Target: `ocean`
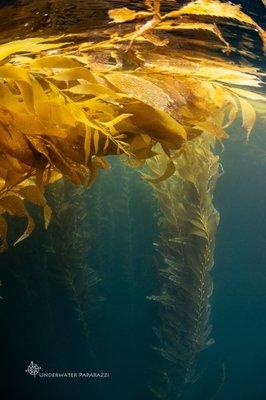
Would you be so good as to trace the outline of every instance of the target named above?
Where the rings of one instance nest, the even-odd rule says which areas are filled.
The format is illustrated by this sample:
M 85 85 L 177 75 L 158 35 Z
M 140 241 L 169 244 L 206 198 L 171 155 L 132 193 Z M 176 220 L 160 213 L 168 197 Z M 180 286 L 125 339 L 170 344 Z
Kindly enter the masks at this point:
M 266 242 L 265 238 L 266 214 L 266 141 L 265 116 L 257 120 L 248 142 L 244 136 L 240 121 L 229 128 L 229 137 L 222 146 L 218 143 L 212 150 L 219 157 L 223 172 L 218 176 L 210 206 L 212 215 L 220 214 L 220 222 L 209 249 L 212 254 L 215 239 L 214 265 L 210 272 L 213 290 L 209 289 L 205 304 L 212 330 L 208 338 L 213 340 L 194 356 L 189 356 L 183 341 L 190 337 L 194 344 L 198 333 L 192 332 L 194 323 L 189 315 L 194 299 L 195 281 L 188 279 L 183 287 L 189 294 L 173 290 L 169 285 L 168 276 L 162 274 L 168 264 L 173 267 L 173 253 L 181 258 L 181 246 L 188 246 L 183 235 L 171 237 L 165 210 L 174 199 L 188 209 L 195 200 L 191 191 L 184 187 L 191 199 L 174 198 L 175 190 L 181 190 L 180 176 L 176 178 L 177 188 L 170 193 L 172 197 L 169 203 L 157 192 L 168 187 L 165 182 L 153 185 L 145 180 L 146 166 L 131 167 L 124 156 L 108 155 L 109 169 L 101 169 L 94 183 L 88 188 L 73 185 L 68 179 L 60 180 L 47 188 L 47 197 L 53 211 L 51 222 L 47 230 L 43 228 L 41 210 L 35 205 L 27 205 L 36 222 L 36 228 L 28 238 L 14 247 L 12 244 L 23 230 L 26 221 L 8 215 L 10 247 L 0 255 L 1 261 L 0 315 L 1 323 L 0 336 L 2 345 L 0 395 L 1 400 L 154 400 L 158 398 L 166 400 L 266 400 L 266 351 L 265 347 L 266 327 Z M 18 2 L 1 0 L 0 17 L 0 43 L 32 36 L 58 34 L 105 28 L 107 23 L 106 11 L 111 7 L 132 6 L 140 10 L 141 2 L 119 1 L 79 1 L 52 1 Z M 232 37 L 233 45 L 243 50 L 227 56 L 234 61 L 258 68 L 265 74 L 265 60 L 257 34 L 248 29 L 225 26 L 225 39 Z M 241 0 L 243 10 L 265 28 L 265 7 L 260 0 Z M 170 294 L 176 298 L 177 304 L 162 305 L 156 296 Z M 164 5 L 167 10 L 172 10 L 176 1 L 169 1 Z M 183 333 L 172 342 L 172 329 Z M 175 362 L 171 361 L 166 354 L 169 348 Z M 178 243 L 171 254 L 173 238 Z M 187 379 L 189 369 L 190 382 L 184 383 L 183 374 Z M 258 93 L 266 93 L 262 86 Z M 245 35 L 249 35 L 250 41 L 245 41 Z M 174 320 L 172 314 L 178 309 Z M 86 27 L 90 17 L 91 25 Z

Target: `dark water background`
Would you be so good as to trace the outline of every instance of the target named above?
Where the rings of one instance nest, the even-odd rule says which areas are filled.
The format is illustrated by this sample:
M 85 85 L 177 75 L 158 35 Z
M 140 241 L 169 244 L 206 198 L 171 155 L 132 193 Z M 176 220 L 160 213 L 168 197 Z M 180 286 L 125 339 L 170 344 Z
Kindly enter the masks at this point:
M 152 244 L 157 238 L 156 203 L 150 188 L 143 183 L 138 172 L 127 168 L 116 160 L 111 159 L 112 171 L 104 171 L 91 189 L 85 193 L 79 192 L 80 203 L 74 208 L 67 209 L 76 190 L 68 186 L 65 190 L 68 194 L 63 200 L 65 211 L 61 230 L 56 231 L 58 243 L 67 246 L 71 241 L 71 234 L 86 227 L 89 238 L 80 237 L 87 244 L 88 265 L 95 270 L 101 280 L 93 290 L 87 287 L 87 275 L 81 268 L 72 276 L 70 271 L 75 267 L 75 253 L 62 259 L 54 254 L 45 232 L 40 227 L 29 240 L 1 255 L 2 304 L 0 309 L 1 367 L 0 398 L 4 400 L 88 399 L 95 400 L 153 400 L 146 386 L 160 367 L 160 360 L 151 348 L 155 341 L 152 328 L 156 323 L 156 309 L 145 297 L 156 292 L 158 284 L 154 270 L 154 252 Z M 250 144 L 246 145 L 242 139 L 229 140 L 221 157 L 225 172 L 218 182 L 214 203 L 222 216 L 217 238 L 212 305 L 213 336 L 216 342 L 210 349 L 202 353 L 199 368 L 201 375 L 199 381 L 189 389 L 184 398 L 191 400 L 266 400 L 266 273 L 266 248 L 265 237 L 266 215 L 266 145 L 265 126 L 258 124 Z M 36 362 L 44 372 L 72 371 L 109 372 L 111 377 L 105 380 L 42 379 L 29 376 L 25 371 L 30 361 Z M 265 9 L 260 0 L 243 1 L 244 10 L 255 13 L 262 22 Z M 91 305 L 85 295 L 89 292 L 93 298 L 104 297 Z M 264 60 L 258 50 L 257 65 L 265 69 Z M 99 9 L 103 3 L 108 7 L 111 1 L 98 2 Z M 14 231 L 21 229 L 19 221 L 14 227 Z M 4 1 L 2 5 L 14 3 Z

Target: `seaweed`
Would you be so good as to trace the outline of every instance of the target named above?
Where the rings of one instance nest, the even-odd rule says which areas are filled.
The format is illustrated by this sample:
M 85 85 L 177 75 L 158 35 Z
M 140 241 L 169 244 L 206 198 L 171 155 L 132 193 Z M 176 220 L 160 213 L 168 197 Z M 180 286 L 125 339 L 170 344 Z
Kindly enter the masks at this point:
M 98 305 L 103 299 L 99 294 L 97 288 L 100 278 L 93 268 L 90 267 L 89 262 L 90 236 L 88 228 L 88 217 L 86 209 L 86 197 L 83 188 L 76 188 L 68 182 L 61 180 L 49 188 L 48 196 L 54 210 L 54 218 L 48 229 L 47 236 L 43 246 L 43 261 L 46 265 L 47 271 L 51 285 L 56 285 L 62 288 L 73 305 L 78 320 L 86 340 L 91 339 L 90 330 L 90 326 L 94 313 L 97 309 Z
M 175 173 L 165 181 L 151 183 L 157 195 L 161 212 L 159 220 L 160 235 L 155 245 L 160 255 L 160 270 L 161 290 L 158 295 L 149 296 L 149 299 L 159 303 L 161 324 L 154 329 L 160 344 L 155 348 L 165 360 L 165 368 L 160 377 L 168 377 L 164 393 L 169 393 L 164 397 L 168 399 L 175 398 L 176 393 L 181 391 L 183 386 L 195 380 L 195 367 L 200 351 L 214 343 L 210 337 L 211 327 L 209 320 L 211 307 L 210 298 L 213 288 L 210 272 L 214 263 L 214 251 L 216 230 L 219 222 L 219 215 L 213 204 L 213 193 L 216 182 L 222 172 L 218 157 L 213 152 L 213 139 L 206 135 L 186 144 L 182 152 L 174 161 L 176 169 Z M 167 160 L 165 155 L 161 154 L 146 162 L 153 174 L 160 174 Z
M 26 200 L 43 207 L 46 228 L 51 218 L 51 211 L 45 196 L 45 188 L 63 176 L 76 185 L 88 186 L 93 183 L 99 169 L 110 167 L 105 156 L 123 154 L 142 163 L 155 155 L 154 146 L 159 142 L 167 156 L 174 150 L 182 148 L 186 142 L 206 132 L 220 140 L 227 138 L 226 128 L 232 124 L 240 110 L 248 139 L 257 117 L 252 102 L 264 102 L 265 98 L 261 94 L 246 90 L 246 86 L 255 87 L 261 86 L 260 73 L 256 68 L 233 64 L 224 59 L 224 55 L 208 55 L 202 51 L 192 52 L 184 47 L 176 48 L 167 45 L 173 38 L 170 32 L 201 30 L 213 33 L 221 39 L 218 28 L 207 22 L 198 22 L 199 17 L 229 19 L 245 24 L 256 30 L 265 43 L 265 33 L 252 19 L 241 11 L 239 7 L 214 0 L 198 0 L 164 15 L 160 14 L 160 2 L 146 2 L 149 11 L 113 10 L 109 13 L 115 25 L 92 42 L 82 34 L 83 42 L 76 41 L 77 34 L 59 36 L 26 38 L 5 43 L 0 45 L 0 203 L 0 223 L 1 251 L 7 248 L 7 232 L 6 213 L 27 219 L 27 227 L 16 243 L 28 237 L 36 225 L 25 205 Z M 162 180 L 175 171 L 170 159 L 167 171 L 162 174 Z M 119 21 L 126 29 L 115 28 Z M 223 38 L 222 47 L 229 49 Z M 187 40 L 180 35 L 180 42 Z

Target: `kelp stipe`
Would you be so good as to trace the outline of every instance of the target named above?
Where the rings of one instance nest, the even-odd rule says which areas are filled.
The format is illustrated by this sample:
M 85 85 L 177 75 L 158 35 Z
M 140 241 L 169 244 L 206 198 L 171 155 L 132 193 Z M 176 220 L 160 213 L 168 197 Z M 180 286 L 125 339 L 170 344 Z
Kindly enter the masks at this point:
M 165 181 L 152 184 L 157 194 L 162 215 L 159 221 L 160 237 L 155 245 L 161 255 L 160 259 L 161 263 L 160 273 L 162 285 L 161 293 L 148 298 L 159 303 L 161 325 L 154 329 L 159 341 L 157 349 L 165 361 L 164 371 L 161 375 L 165 398 L 173 400 L 184 384 L 193 382 L 195 378 L 194 371 L 199 353 L 202 349 L 211 345 L 213 341 L 210 337 L 211 327 L 209 320 L 211 306 L 209 301 L 212 293 L 212 283 L 210 272 L 213 266 L 214 251 L 216 230 L 219 222 L 219 215 L 213 204 L 213 193 L 216 182 L 222 171 L 220 165 L 218 156 L 214 155 L 212 147 L 214 142 L 207 134 L 187 144 L 175 159 L 175 173 Z M 152 173 L 159 177 L 168 160 L 162 153 L 147 162 Z M 155 388 L 155 393 L 159 393 L 160 389 Z

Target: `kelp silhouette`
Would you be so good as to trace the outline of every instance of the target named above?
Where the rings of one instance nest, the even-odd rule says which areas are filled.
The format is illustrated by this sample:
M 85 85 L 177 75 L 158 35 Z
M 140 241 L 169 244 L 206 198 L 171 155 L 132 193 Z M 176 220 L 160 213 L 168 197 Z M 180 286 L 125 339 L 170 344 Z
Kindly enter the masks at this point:
M 46 269 L 51 281 L 59 287 L 65 289 L 77 315 L 77 319 L 81 326 L 84 337 L 91 340 L 90 333 L 91 316 L 99 303 L 104 299 L 99 296 L 97 289 L 97 285 L 101 281 L 95 270 L 90 267 L 88 257 L 90 242 L 90 235 L 88 227 L 88 211 L 86 207 L 86 196 L 85 189 L 81 187 L 77 188 L 69 182 L 62 179 L 53 185 L 49 186 L 47 195 L 54 211 L 54 217 L 49 226 L 47 234 L 47 239 L 43 244 L 43 248 L 44 260 L 41 261 L 46 264 Z
M 195 367 L 199 352 L 213 343 L 213 339 L 209 337 L 211 330 L 209 319 L 211 307 L 209 301 L 213 288 L 210 272 L 214 263 L 214 251 L 216 231 L 219 221 L 219 215 L 213 205 L 213 193 L 216 182 L 222 171 L 218 156 L 214 155 L 212 147 L 214 141 L 208 137 L 201 136 L 194 141 L 188 142 L 179 157 L 174 160 L 175 168 L 175 173 L 165 181 L 152 184 L 157 194 L 162 215 L 159 225 L 160 235 L 158 242 L 154 244 L 161 255 L 162 266 L 159 270 L 162 282 L 161 294 L 148 298 L 160 303 L 161 326 L 154 329 L 161 345 L 157 349 L 165 360 L 165 369 L 160 375 L 161 387 L 152 387 L 153 391 L 163 398 L 175 398 L 177 392 L 181 390 L 184 384 L 193 382 L 195 378 Z M 153 174 L 160 174 L 167 160 L 162 154 L 150 159 L 147 163 Z

